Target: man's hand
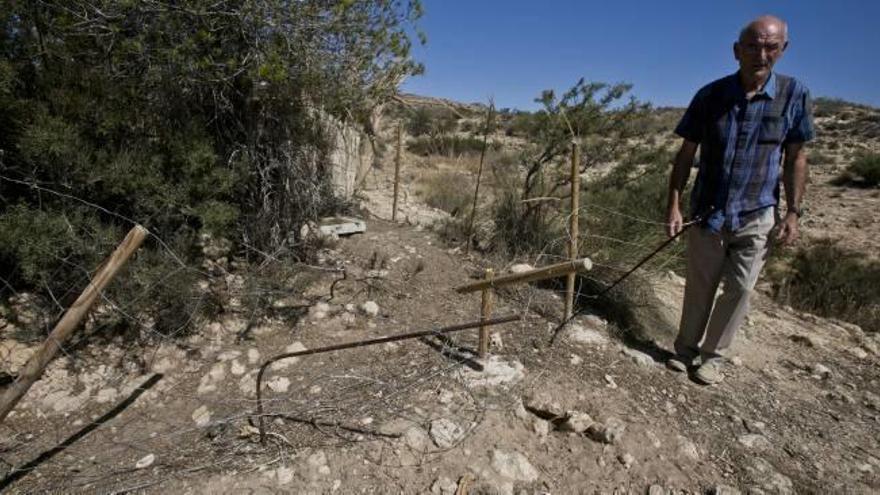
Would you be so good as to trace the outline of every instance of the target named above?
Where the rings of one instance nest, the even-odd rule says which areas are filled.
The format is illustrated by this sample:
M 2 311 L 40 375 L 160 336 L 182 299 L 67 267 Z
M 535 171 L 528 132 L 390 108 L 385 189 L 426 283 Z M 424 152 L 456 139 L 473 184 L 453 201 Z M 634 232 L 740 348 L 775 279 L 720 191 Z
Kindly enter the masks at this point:
M 668 208 L 667 216 L 666 231 L 668 236 L 672 237 L 678 234 L 683 229 L 683 218 L 681 214 L 680 209 L 676 203 Z
M 799 238 L 798 216 L 792 212 L 788 212 L 785 216 L 779 226 L 776 237 L 776 240 L 780 242 L 784 245 L 790 245 L 796 242 Z

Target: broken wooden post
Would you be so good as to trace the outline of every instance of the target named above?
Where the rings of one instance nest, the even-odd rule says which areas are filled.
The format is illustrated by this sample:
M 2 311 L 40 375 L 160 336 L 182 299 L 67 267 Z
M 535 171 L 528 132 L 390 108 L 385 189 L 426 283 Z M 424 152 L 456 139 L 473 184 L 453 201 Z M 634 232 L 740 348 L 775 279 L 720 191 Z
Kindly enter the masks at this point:
M 402 152 L 402 126 L 400 122 L 398 122 L 397 131 L 397 142 L 395 162 L 395 167 L 393 191 L 392 221 L 396 221 L 397 215 L 399 188 L 400 172 Z
M 523 283 L 559 277 L 579 271 L 589 271 L 592 267 L 592 261 L 588 258 L 576 259 L 578 260 L 567 261 L 520 273 L 515 273 L 492 278 L 493 279 L 485 279 L 455 288 L 456 292 L 461 293 L 468 293 L 482 290 L 488 288 L 496 288 L 508 285 Z
M 0 424 L 42 374 L 45 368 L 58 352 L 66 340 L 71 336 L 94 302 L 118 272 L 146 238 L 148 231 L 140 225 L 136 225 L 128 233 L 121 243 L 107 260 L 99 267 L 95 276 L 53 329 L 43 344 L 27 362 L 16 380 L 4 392 L 0 398 Z
M 489 287 L 482 290 L 481 312 L 480 321 L 486 321 L 490 319 L 492 311 L 493 299 L 493 289 Z M 489 328 L 481 324 L 479 336 L 479 356 L 482 360 L 487 357 L 489 345 Z M 490 268 L 485 270 L 484 280 L 491 281 L 494 275 L 494 271 Z
M 571 146 L 571 177 L 570 181 L 571 189 L 570 239 L 568 249 L 569 259 L 574 260 L 578 257 L 579 213 L 579 191 L 580 187 L 579 160 L 579 149 L 576 141 L 572 141 Z M 570 318 L 573 313 L 574 301 L 574 293 L 576 278 L 575 272 L 571 272 L 567 275 L 566 288 L 565 310 L 564 319 Z

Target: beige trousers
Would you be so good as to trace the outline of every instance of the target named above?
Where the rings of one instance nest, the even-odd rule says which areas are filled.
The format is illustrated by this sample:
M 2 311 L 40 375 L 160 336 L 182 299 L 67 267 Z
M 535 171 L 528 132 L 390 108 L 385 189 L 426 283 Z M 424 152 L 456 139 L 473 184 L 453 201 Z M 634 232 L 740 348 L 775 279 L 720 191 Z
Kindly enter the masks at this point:
M 688 258 L 684 301 L 678 337 L 675 342 L 675 353 L 693 358 L 700 354 L 704 359 L 724 355 L 749 310 L 749 299 L 768 254 L 770 233 L 776 222 L 775 208 L 769 207 L 754 213 L 735 233 L 725 229 L 718 233 L 697 227 L 688 232 Z M 721 292 L 716 301 L 716 294 L 720 285 Z

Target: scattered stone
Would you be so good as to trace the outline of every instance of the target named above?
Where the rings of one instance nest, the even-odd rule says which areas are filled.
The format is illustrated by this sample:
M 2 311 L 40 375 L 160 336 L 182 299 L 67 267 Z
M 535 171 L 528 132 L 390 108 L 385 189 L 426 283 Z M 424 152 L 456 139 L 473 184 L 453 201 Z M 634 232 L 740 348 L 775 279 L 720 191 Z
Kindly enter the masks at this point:
M 610 418 L 603 424 L 595 423 L 587 429 L 587 433 L 593 440 L 607 444 L 615 444 L 621 439 L 625 431 L 625 424 L 617 418 Z
M 760 434 L 764 434 L 766 428 L 766 424 L 764 422 L 745 419 L 742 420 L 743 425 L 749 433 Z
M 499 332 L 495 332 L 490 335 L 490 339 L 489 343 L 491 348 L 497 350 L 503 350 L 504 346 L 503 347 L 503 342 L 501 336 Z
M 561 418 L 565 416 L 565 410 L 561 404 L 555 400 L 553 396 L 547 392 L 539 389 L 530 395 L 523 398 L 523 403 L 526 409 L 531 411 L 535 414 L 544 419 L 550 419 Z
M 726 485 L 721 484 L 711 487 L 708 491 L 709 495 L 741 495 L 741 492 L 737 489 L 733 487 Z
M 236 359 L 231 362 L 230 369 L 230 373 L 235 376 L 240 376 L 247 372 L 247 368 Z
M 117 389 L 110 387 L 99 390 L 96 395 L 95 400 L 98 403 L 106 403 L 114 401 L 117 397 L 118 393 Z
M 210 423 L 211 417 L 211 413 L 206 405 L 202 405 L 193 412 L 191 417 L 197 426 L 201 427 L 205 426 Z
M 37 346 L 27 346 L 14 340 L 4 340 L 0 342 L 0 371 L 14 376 L 18 374 L 20 370 L 24 365 L 36 351 Z
M 679 456 L 684 457 L 693 461 L 698 461 L 700 458 L 699 452 L 697 446 L 690 440 L 683 436 L 678 435 L 676 439 L 677 444 L 676 449 Z
M 370 317 L 376 317 L 379 313 L 379 308 L 378 304 L 373 301 L 367 301 L 360 306 L 361 311 L 366 315 Z
M 288 378 L 284 377 L 274 377 L 265 384 L 271 390 L 277 393 L 283 393 L 288 391 L 291 382 Z
M 651 356 L 643 352 L 633 349 L 626 347 L 622 348 L 622 353 L 630 357 L 637 365 L 645 367 L 650 367 L 654 366 L 655 362 Z
M 437 446 L 444 449 L 449 448 L 453 446 L 464 437 L 465 433 L 464 429 L 457 424 L 446 418 L 441 418 L 431 422 L 429 432 L 432 439 Z
M 814 335 L 806 334 L 793 334 L 788 338 L 793 342 L 809 347 L 816 348 L 824 346 L 825 341 L 819 337 Z
M 551 422 L 541 419 L 537 417 L 532 417 L 532 429 L 542 440 L 546 438 L 549 434 L 551 429 Z
M 738 437 L 738 442 L 751 450 L 763 451 L 769 448 L 770 444 L 766 437 L 760 434 L 749 433 Z
M 577 366 L 580 365 L 583 361 L 583 359 L 579 356 L 575 354 L 571 354 L 570 362 L 573 366 Z
M 571 342 L 588 346 L 602 347 L 608 343 L 608 338 L 601 332 L 595 329 L 585 327 L 575 323 L 571 323 L 569 328 L 563 330 L 565 337 Z
M 562 431 L 568 431 L 578 433 L 583 433 L 595 423 L 592 417 L 585 413 L 577 411 L 569 411 L 566 415 L 565 419 L 559 424 L 558 429 Z
M 647 491 L 647 495 L 666 495 L 667 493 L 666 489 L 662 486 L 658 485 L 654 484 L 656 485 L 651 485 L 649 486 Z
M 148 467 L 154 463 L 155 459 L 155 454 L 148 454 L 136 462 L 135 469 L 143 469 Z
M 858 464 L 860 465 L 856 466 L 857 471 L 867 474 L 869 474 L 873 473 L 873 466 L 869 463 Z
M 306 461 L 307 469 L 307 475 L 309 479 L 316 480 L 324 478 L 332 472 L 327 464 L 326 454 L 323 451 L 319 450 L 308 457 Z
M 743 366 L 743 362 L 741 358 L 738 356 L 733 356 L 730 360 L 733 365 L 737 367 L 739 367 Z
M 279 484 L 284 485 L 288 484 L 292 482 L 294 478 L 294 471 L 291 467 L 281 466 L 276 471 L 277 480 Z
M 253 365 L 258 363 L 260 359 L 261 355 L 258 349 L 252 348 L 247 351 L 247 356 L 249 364 Z
M 751 466 L 747 467 L 746 471 L 754 482 L 758 484 L 760 489 L 764 490 L 769 493 L 784 495 L 792 494 L 794 493 L 792 481 L 784 475 L 776 471 L 774 467 L 768 462 L 760 458 L 755 458 Z
M 217 356 L 217 361 L 222 362 L 229 361 L 234 359 L 241 355 L 241 352 L 236 350 L 229 350 L 231 351 L 226 351 L 222 353 Z
M 606 381 L 607 385 L 606 385 L 608 388 L 615 389 L 618 387 L 614 379 L 611 375 L 604 375 L 604 380 Z
M 442 476 L 435 480 L 430 489 L 431 493 L 434 495 L 455 495 L 457 489 L 457 485 L 454 481 L 447 477 Z
M 865 359 L 869 356 L 868 352 L 861 347 L 855 346 L 857 347 L 851 347 L 847 349 L 849 353 L 858 359 Z
M 628 453 L 624 453 L 617 456 L 618 461 L 623 465 L 626 470 L 630 469 L 635 461 L 635 457 Z
M 496 387 L 502 385 L 507 385 L 516 383 L 520 381 L 524 378 L 524 367 L 519 361 L 515 360 L 508 362 L 504 360 L 499 356 L 491 355 L 486 360 L 480 361 L 483 366 L 483 371 L 477 371 L 470 368 L 465 368 L 462 373 L 463 377 L 468 384 L 475 387 Z
M 326 318 L 330 311 L 330 307 L 329 304 L 323 302 L 319 302 L 309 308 L 308 315 L 310 320 L 315 321 L 320 320 Z
M 832 373 L 830 369 L 822 364 L 818 363 L 811 367 L 812 376 L 821 379 L 827 379 L 831 377 Z
M 515 481 L 530 482 L 536 481 L 539 476 L 538 472 L 524 455 L 518 452 L 506 452 L 498 450 L 493 450 L 491 457 L 491 465 L 493 469 L 500 477 Z
M 450 404 L 454 399 L 455 395 L 452 391 L 448 390 L 442 390 L 438 395 L 438 403 L 445 405 Z
M 197 394 L 202 395 L 216 390 L 218 385 L 226 376 L 226 367 L 225 362 L 219 362 L 214 364 L 208 372 L 201 379 L 197 390 Z

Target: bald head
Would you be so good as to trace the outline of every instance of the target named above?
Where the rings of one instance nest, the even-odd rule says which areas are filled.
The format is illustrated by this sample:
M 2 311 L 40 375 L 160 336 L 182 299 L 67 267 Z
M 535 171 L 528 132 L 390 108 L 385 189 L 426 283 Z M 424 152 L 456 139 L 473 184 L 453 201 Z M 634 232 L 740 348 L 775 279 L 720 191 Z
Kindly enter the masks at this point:
M 788 25 L 781 19 L 772 15 L 764 15 L 755 19 L 748 24 L 740 31 L 739 40 L 741 42 L 750 37 L 755 37 L 781 35 L 784 42 L 788 42 Z

